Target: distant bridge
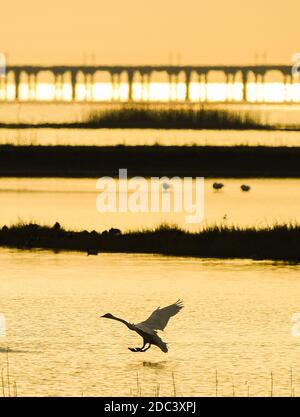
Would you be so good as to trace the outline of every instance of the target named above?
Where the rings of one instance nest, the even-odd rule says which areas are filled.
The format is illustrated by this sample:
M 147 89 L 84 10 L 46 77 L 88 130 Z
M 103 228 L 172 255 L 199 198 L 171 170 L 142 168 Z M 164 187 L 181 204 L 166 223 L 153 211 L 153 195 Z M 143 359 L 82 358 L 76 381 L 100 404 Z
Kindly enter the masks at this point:
M 4 75 L 0 76 L 0 81 L 1 101 L 8 101 L 7 89 L 8 77 L 12 78 L 15 87 L 14 97 L 9 99 L 15 101 L 20 100 L 20 91 L 21 77 L 27 79 L 27 84 L 32 92 L 30 100 L 38 100 L 37 93 L 38 75 L 43 72 L 47 72 L 52 74 L 55 88 L 55 95 L 54 100 L 61 100 L 61 94 L 59 94 L 67 76 L 71 87 L 71 95 L 70 100 L 74 101 L 78 101 L 77 87 L 79 74 L 83 75 L 85 85 L 94 86 L 95 82 L 95 74 L 99 72 L 104 72 L 110 74 L 112 90 L 119 88 L 123 74 L 126 74 L 126 81 L 128 85 L 128 92 L 125 101 L 134 103 L 135 99 L 133 93 L 133 82 L 136 75 L 140 76 L 142 86 L 148 91 L 152 76 L 156 72 L 166 73 L 168 77 L 168 82 L 170 86 L 179 83 L 179 77 L 184 73 L 185 93 L 185 98 L 180 101 L 191 102 L 191 80 L 196 78 L 197 82 L 204 85 L 204 94 L 199 100 L 204 102 L 207 101 L 207 91 L 208 77 L 211 72 L 221 72 L 225 77 L 225 81 L 227 85 L 232 85 L 236 83 L 237 77 L 239 77 L 242 84 L 242 93 L 241 102 L 248 102 L 247 86 L 249 81 L 249 76 L 253 74 L 255 82 L 264 84 L 266 74 L 271 71 L 277 71 L 281 73 L 284 86 L 291 85 L 296 81 L 292 74 L 292 65 L 263 65 L 241 66 L 170 66 L 164 65 L 152 66 L 148 65 L 140 66 L 128 66 L 88 65 L 70 66 L 60 65 L 54 66 L 14 65 L 8 65 Z M 225 101 L 238 101 L 228 96 Z M 138 101 L 149 101 L 149 96 Z M 99 101 L 93 96 L 88 99 L 94 101 Z M 121 101 L 120 97 L 112 99 L 115 101 Z M 283 101 L 291 101 L 288 97 Z M 174 102 L 179 100 L 175 97 Z

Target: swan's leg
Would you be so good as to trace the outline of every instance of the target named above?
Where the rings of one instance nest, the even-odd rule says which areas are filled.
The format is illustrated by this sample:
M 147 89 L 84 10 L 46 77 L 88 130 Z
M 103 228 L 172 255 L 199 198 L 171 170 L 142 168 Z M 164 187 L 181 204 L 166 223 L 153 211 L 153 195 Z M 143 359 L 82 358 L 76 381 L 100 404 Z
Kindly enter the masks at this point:
M 145 352 L 151 347 L 151 343 L 148 344 L 150 345 L 146 348 L 142 350 L 141 351 L 141 352 Z

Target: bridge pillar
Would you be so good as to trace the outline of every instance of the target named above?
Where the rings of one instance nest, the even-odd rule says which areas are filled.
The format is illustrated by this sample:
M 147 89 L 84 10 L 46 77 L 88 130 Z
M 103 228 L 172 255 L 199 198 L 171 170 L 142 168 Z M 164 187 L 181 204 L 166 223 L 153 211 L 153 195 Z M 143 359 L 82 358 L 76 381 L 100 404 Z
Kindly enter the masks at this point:
M 179 79 L 179 75 L 177 72 L 175 75 L 175 84 L 176 88 L 175 93 L 175 100 L 177 103 L 178 99 L 178 95 Z
M 133 98 L 133 78 L 134 74 L 133 70 L 129 70 L 127 71 L 128 85 L 128 102 L 131 102 Z
M 94 101 L 95 97 L 94 92 L 94 73 L 91 72 L 89 75 L 89 79 L 90 93 L 90 100 L 93 101 Z
M 54 100 L 58 100 L 60 91 L 60 74 L 55 72 L 54 73 Z
M 62 72 L 60 73 L 59 84 L 59 99 L 60 101 L 64 101 L 64 73 Z
M 28 87 L 28 95 L 29 99 L 36 100 L 37 100 L 37 73 L 28 73 L 27 79 Z
M 191 97 L 190 98 L 191 76 L 191 71 L 186 71 L 185 74 L 185 101 L 189 102 Z
M 256 101 L 259 102 L 263 102 L 264 100 L 264 79 L 265 77 L 263 73 L 257 73 L 255 74 L 256 92 Z
M 203 102 L 206 101 L 207 95 L 206 87 L 207 79 L 207 74 L 205 73 L 198 73 L 199 94 L 199 101 Z M 202 90 L 202 83 L 204 88 L 203 89 L 203 93 Z
M 149 74 L 145 73 L 141 73 L 141 100 L 143 101 L 147 101 L 149 98 Z
M 72 71 L 71 74 L 71 99 L 72 101 L 76 101 L 77 97 L 76 91 L 77 81 L 77 73 L 76 71 Z
M 198 77 L 198 92 L 199 96 L 198 98 L 200 102 L 201 100 L 201 73 L 197 73 Z
M 6 80 L 7 74 L 0 74 L 0 86 L 1 96 L 1 100 L 5 101 L 7 98 L 7 82 Z
M 115 75 L 114 73 L 110 73 L 111 91 L 111 101 L 114 101 L 115 95 Z
M 228 102 L 233 102 L 234 100 L 234 93 L 235 81 L 236 73 L 226 73 L 226 86 L 225 101 Z
M 235 93 L 236 77 L 236 73 L 233 73 L 232 76 L 232 82 L 231 97 L 231 101 L 235 101 Z
M 248 73 L 247 71 L 243 71 L 242 74 L 242 100 L 243 102 L 247 102 L 248 98 L 248 93 L 247 89 L 248 85 Z
M 111 100 L 114 101 L 120 101 L 120 74 L 118 73 L 111 73 L 111 79 L 112 95 Z M 117 98 L 116 95 L 116 91 L 117 93 Z
M 172 102 L 173 100 L 173 74 L 168 72 L 168 76 L 169 92 L 169 101 Z
M 37 101 L 38 97 L 38 73 L 34 73 L 33 75 L 34 91 L 34 96 Z
M 231 75 L 230 73 L 226 73 L 226 88 L 225 97 L 225 101 L 228 102 L 230 97 L 229 96 L 230 89 L 229 86 L 230 88 Z
M 121 94 L 121 73 L 118 73 L 117 75 L 118 91 L 118 99 L 120 103 L 121 101 L 121 97 L 122 99 Z
M 86 72 L 84 72 L 84 89 L 85 93 L 84 96 L 84 100 L 87 101 L 89 100 L 89 80 L 88 73 Z
M 151 74 L 150 72 L 145 74 L 146 91 L 146 101 L 150 101 L 151 97 Z
M 255 100 L 257 103 L 258 99 L 258 74 L 256 73 L 254 73 L 255 83 Z
M 144 97 L 145 83 L 145 78 L 144 73 L 140 73 L 140 86 L 141 90 L 140 101 L 144 101 Z
M 208 101 L 208 74 L 206 71 L 204 74 L 204 92 L 203 101 L 206 102 Z
M 261 95 L 260 96 L 260 101 L 263 102 L 264 102 L 264 98 L 265 84 L 265 73 L 261 73 L 260 76 L 260 88 L 261 86 L 260 91 Z
M 26 74 L 27 76 L 27 99 L 33 99 L 33 93 L 32 95 L 33 87 L 33 81 L 34 83 L 33 77 L 33 73 L 30 73 L 30 72 Z
M 293 74 L 290 74 L 290 86 L 291 92 L 290 101 L 292 102 L 294 101 L 293 90 L 295 79 L 293 76 Z
M 179 73 L 168 72 L 169 80 L 169 101 L 173 102 L 174 101 L 178 101 L 178 95 L 179 77 Z M 173 86 L 175 83 L 175 94 L 173 94 Z M 173 82 L 174 78 L 176 80 Z
M 14 73 L 15 83 L 15 98 L 18 102 L 19 98 L 20 94 L 19 95 L 20 91 L 19 92 L 20 88 L 20 73 L 19 71 L 15 71 Z

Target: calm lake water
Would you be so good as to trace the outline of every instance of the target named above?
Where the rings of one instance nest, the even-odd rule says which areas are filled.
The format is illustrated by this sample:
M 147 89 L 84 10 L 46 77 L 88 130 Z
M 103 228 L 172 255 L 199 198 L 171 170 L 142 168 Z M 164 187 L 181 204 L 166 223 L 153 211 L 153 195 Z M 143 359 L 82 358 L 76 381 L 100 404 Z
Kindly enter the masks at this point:
M 25 222 L 32 221 L 43 224 L 52 225 L 57 221 L 67 228 L 74 230 L 82 229 L 103 231 L 112 227 L 116 227 L 122 230 L 147 228 L 160 225 L 162 223 L 177 224 L 181 227 L 196 230 L 205 225 L 220 224 L 260 227 L 277 223 L 284 223 L 294 221 L 300 222 L 300 179 L 216 179 L 224 184 L 224 189 L 218 193 L 212 189 L 213 179 L 205 180 L 204 187 L 204 221 L 200 224 L 186 224 L 186 213 L 173 213 L 160 213 L 99 213 L 96 209 L 96 200 L 100 192 L 96 188 L 96 179 L 35 178 L 0 178 L 0 196 L 1 210 L 0 225 L 15 223 L 20 220 Z M 242 192 L 240 188 L 241 184 L 247 184 L 251 186 L 250 192 Z
M 300 311 L 300 265 L 246 260 L 214 260 L 134 254 L 102 254 L 91 256 L 76 252 L 24 251 L 0 248 L 0 313 L 6 317 L 6 336 L 0 336 L 0 369 L 6 366 L 8 346 L 11 382 L 16 381 L 19 396 L 136 395 L 138 378 L 142 395 L 153 395 L 159 386 L 159 395 L 173 395 L 173 372 L 177 395 L 216 395 L 216 369 L 218 376 L 218 395 L 271 395 L 271 372 L 273 376 L 273 395 L 300 395 L 300 338 L 292 336 L 292 316 Z M 300 179 L 227 179 L 205 180 L 204 223 L 193 225 L 185 224 L 185 214 L 98 213 L 96 209 L 96 179 L 32 178 L 0 178 L 0 226 L 13 224 L 20 220 L 52 225 L 57 221 L 69 229 L 105 230 L 115 226 L 124 231 L 156 226 L 165 222 L 196 230 L 205 225 L 222 224 L 259 227 L 273 224 L 300 220 Z M 300 134 L 293 132 L 274 132 L 114 130 L 4 130 L 0 131 L 0 143 L 33 144 L 113 145 L 118 144 L 215 144 L 224 145 L 247 144 L 282 145 L 291 146 L 300 145 Z M 185 307 L 169 324 L 162 338 L 169 343 L 169 353 L 165 354 L 153 347 L 145 353 L 132 353 L 127 348 L 141 345 L 141 339 L 122 324 L 99 318 L 108 311 L 132 322 L 143 321 L 157 307 L 172 303 L 179 298 L 184 299 Z M 36 106 L 0 105 L 0 120 L 63 121 L 72 113 L 76 121 L 82 114 L 83 107 L 66 105 L 59 110 L 57 105 Z M 292 124 L 299 120 L 299 106 L 286 106 L 277 113 L 269 112 L 270 121 L 288 120 Z M 221 192 L 212 191 L 213 181 L 223 182 L 225 186 Z M 250 193 L 242 193 L 241 184 L 251 185 Z
M 218 395 L 233 395 L 232 383 L 236 395 L 255 395 L 270 395 L 270 375 L 273 371 L 274 387 L 273 395 L 289 396 L 291 392 L 290 373 L 292 367 L 294 395 L 300 395 L 300 368 L 299 363 L 300 339 L 291 335 L 292 316 L 299 311 L 300 279 L 300 266 L 243 260 L 217 260 L 122 254 L 102 254 L 96 257 L 89 257 L 80 253 L 54 253 L 43 251 L 23 251 L 0 249 L 1 276 L 0 312 L 6 316 L 7 331 L 5 337 L 0 338 L 0 368 L 6 365 L 6 346 L 10 348 L 9 359 L 11 380 L 16 380 L 19 396 L 126 395 L 136 394 L 137 374 L 143 395 L 153 395 L 158 384 L 161 395 L 173 395 L 172 371 L 174 374 L 177 395 L 216 395 L 215 373 L 218 369 Z M 164 354 L 154 346 L 145 353 L 132 353 L 126 348 L 140 345 L 141 339 L 120 323 L 99 318 L 103 313 L 109 312 L 133 322 L 144 320 L 158 306 L 164 306 L 175 301 L 180 297 L 184 300 L 185 308 L 169 322 L 162 338 L 169 343 L 169 354 Z
M 259 145 L 270 146 L 300 146 L 300 132 L 292 131 L 287 132 L 279 131 L 245 131 L 223 130 L 202 130 L 198 131 L 188 130 L 122 129 L 0 129 L 0 144 L 10 143 L 17 145 L 95 145 L 102 146 L 113 145 L 152 145 L 156 144 L 165 145 L 214 145 L 225 146 L 244 145 L 255 146 Z M 63 122 L 80 121 L 86 118 L 90 111 L 98 108 L 103 110 L 103 106 L 84 104 L 0 104 L 0 122 L 25 122 L 33 123 L 46 122 Z M 225 108 L 237 112 L 246 112 L 258 117 L 263 122 L 282 125 L 298 125 L 300 118 L 300 105 L 235 105 L 229 104 Z M 225 105 L 208 105 L 214 108 L 224 108 Z

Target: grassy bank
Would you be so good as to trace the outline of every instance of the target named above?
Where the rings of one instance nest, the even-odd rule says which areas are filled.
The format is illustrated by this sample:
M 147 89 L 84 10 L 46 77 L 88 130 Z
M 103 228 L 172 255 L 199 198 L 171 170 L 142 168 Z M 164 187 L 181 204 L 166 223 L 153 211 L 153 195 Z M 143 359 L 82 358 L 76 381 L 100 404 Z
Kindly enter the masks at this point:
M 223 147 L 205 146 L 201 147 L 193 146 L 115 146 L 98 147 L 88 146 L 24 146 L 2 145 L 0 149 L 0 176 L 67 177 L 99 177 L 104 175 L 117 176 L 119 168 L 127 168 L 129 176 L 139 175 L 147 177 L 154 176 L 203 176 L 207 178 L 230 177 L 234 178 L 259 177 L 300 177 L 300 147 L 295 148 L 283 147 Z
M 119 128 L 142 128 L 165 129 L 236 129 L 240 130 L 247 129 L 265 129 L 270 127 L 263 124 L 248 113 L 242 113 L 230 111 L 222 109 L 206 109 L 204 106 L 197 109 L 190 108 L 182 109 L 164 109 L 138 108 L 134 106 L 121 108 L 117 110 L 97 111 L 92 111 L 86 119 L 86 123 L 94 127 Z
M 159 108 L 131 106 L 125 105 L 117 109 L 97 110 L 90 111 L 87 116 L 83 116 L 81 121 L 68 123 L 41 123 L 37 124 L 27 123 L 0 123 L 0 127 L 11 128 L 30 128 L 34 127 L 45 128 L 88 128 L 92 129 L 99 128 L 126 128 L 145 129 L 149 128 L 154 129 L 219 129 L 252 130 L 263 129 L 274 130 L 279 127 L 263 124 L 256 115 L 256 117 L 246 112 L 240 112 L 223 109 L 209 109 L 204 107 L 192 108 Z
M 264 229 L 247 229 L 228 227 L 211 227 L 197 233 L 190 233 L 174 227 L 164 226 L 151 230 L 127 232 L 123 234 L 115 228 L 101 233 L 84 231 L 77 232 L 64 230 L 57 224 L 53 227 L 42 226 L 35 224 L 22 224 L 9 227 L 4 226 L 0 232 L 0 245 L 25 249 L 38 248 L 58 250 L 65 250 L 111 252 L 142 253 L 152 253 L 168 255 L 219 258 L 242 258 L 282 260 L 300 262 L 300 225 L 277 225 Z

